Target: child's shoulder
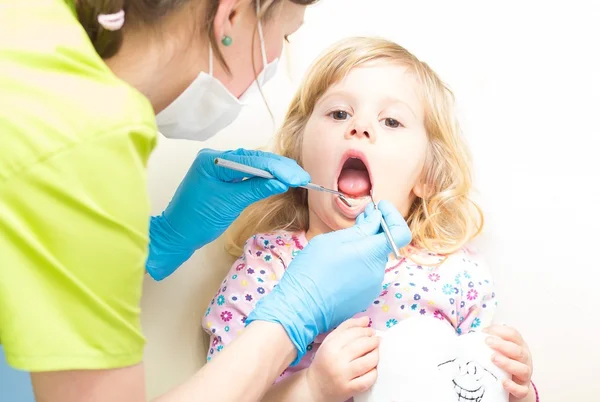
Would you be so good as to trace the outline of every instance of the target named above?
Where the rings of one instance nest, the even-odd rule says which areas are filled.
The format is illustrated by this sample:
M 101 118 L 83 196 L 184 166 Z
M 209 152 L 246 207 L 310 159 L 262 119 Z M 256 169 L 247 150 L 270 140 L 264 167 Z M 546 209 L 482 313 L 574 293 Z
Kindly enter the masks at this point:
M 436 271 L 443 272 L 447 274 L 452 273 L 456 275 L 476 275 L 480 277 L 491 277 L 488 265 L 483 257 L 473 245 L 467 245 L 462 247 L 453 253 L 444 255 L 424 250 L 409 249 L 410 255 L 409 259 L 423 265 L 434 267 Z
M 306 246 L 307 242 L 304 231 L 296 232 L 281 230 L 271 232 L 255 234 L 246 241 L 244 248 L 246 253 L 251 252 L 254 250 L 264 252 L 273 252 L 279 254 L 288 250 L 290 254 L 295 251 L 301 250 Z

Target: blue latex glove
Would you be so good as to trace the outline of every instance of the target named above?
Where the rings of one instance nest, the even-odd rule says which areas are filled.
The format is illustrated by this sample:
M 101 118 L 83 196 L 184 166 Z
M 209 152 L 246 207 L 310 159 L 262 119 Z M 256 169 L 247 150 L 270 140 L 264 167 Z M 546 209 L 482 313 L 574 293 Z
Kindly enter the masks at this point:
M 172 273 L 198 249 L 214 240 L 224 232 L 246 207 L 255 202 L 273 195 L 286 192 L 289 188 L 307 184 L 311 177 L 293 160 L 270 153 L 240 149 L 224 152 L 206 149 L 200 151 L 168 206 L 162 214 L 151 218 L 149 255 L 146 265 L 147 272 L 156 280 L 161 280 Z M 214 158 L 220 158 L 244 164 L 270 172 L 276 179 L 270 180 L 256 177 L 240 181 L 248 175 L 215 165 Z
M 386 264 L 392 250 L 380 227 L 382 213 L 398 248 L 406 246 L 411 241 L 411 233 L 403 217 L 390 202 L 382 201 L 378 204 L 379 211 L 374 209 L 373 204 L 369 204 L 364 213 L 358 217 L 356 225 L 348 229 L 317 236 L 296 256 L 287 269 L 281 280 L 271 293 L 260 300 L 255 309 L 247 318 L 246 323 L 258 320 L 273 322 L 281 324 L 296 347 L 298 352 L 294 365 L 300 360 L 315 337 L 334 328 L 345 320 L 366 309 L 380 293 Z

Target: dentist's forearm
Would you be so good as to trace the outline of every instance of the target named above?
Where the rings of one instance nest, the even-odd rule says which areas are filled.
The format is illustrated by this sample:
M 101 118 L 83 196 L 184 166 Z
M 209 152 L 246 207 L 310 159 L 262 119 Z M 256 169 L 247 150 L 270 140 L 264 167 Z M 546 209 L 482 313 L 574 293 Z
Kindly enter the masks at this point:
M 262 400 L 262 402 L 279 402 L 283 401 L 288 402 L 316 402 L 317 400 L 311 391 L 306 374 L 308 369 L 304 369 L 281 381 L 271 387 Z
M 279 375 L 290 365 L 296 356 L 296 349 L 281 325 L 262 321 L 254 321 L 245 329 L 238 338 L 220 352 L 218 356 L 208 363 L 190 379 L 165 395 L 154 400 L 154 402 L 194 402 L 201 400 L 227 402 L 255 402 L 260 401 Z

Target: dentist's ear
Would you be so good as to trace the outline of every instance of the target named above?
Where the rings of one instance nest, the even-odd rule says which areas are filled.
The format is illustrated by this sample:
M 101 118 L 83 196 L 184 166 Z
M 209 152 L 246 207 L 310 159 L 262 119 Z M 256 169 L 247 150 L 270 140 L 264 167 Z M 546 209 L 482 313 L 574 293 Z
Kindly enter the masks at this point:
M 220 41 L 231 32 L 233 23 L 237 17 L 234 8 L 238 0 L 221 0 L 215 5 L 217 9 L 215 14 L 213 10 L 207 10 L 208 14 L 214 13 L 213 32 L 217 41 Z
M 231 71 L 224 57 L 223 50 L 236 42 L 237 32 L 234 36 L 234 27 L 243 14 L 242 10 L 245 8 L 250 9 L 251 0 L 208 0 L 202 4 L 207 4 L 205 9 L 207 32 L 209 39 L 209 45 L 213 52 L 213 56 L 218 63 L 222 66 L 227 74 L 231 76 Z
M 220 0 L 215 2 L 216 3 L 213 7 L 217 8 L 214 19 L 213 28 L 215 37 L 219 42 L 225 37 L 230 35 L 233 27 L 237 22 L 241 16 L 243 11 L 249 10 L 252 2 L 252 0 Z M 208 10 L 209 14 L 214 10 Z

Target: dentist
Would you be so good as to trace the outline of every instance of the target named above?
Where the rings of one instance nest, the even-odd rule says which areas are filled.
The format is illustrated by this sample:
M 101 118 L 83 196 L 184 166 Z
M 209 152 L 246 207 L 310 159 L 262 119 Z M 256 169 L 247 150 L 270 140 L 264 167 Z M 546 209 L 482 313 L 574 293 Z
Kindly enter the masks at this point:
M 205 150 L 199 153 L 164 213 L 149 219 L 145 166 L 156 141 L 157 129 L 167 137 L 206 140 L 235 120 L 251 93 L 273 76 L 285 37 L 300 28 L 308 0 L 9 0 L 0 2 L 0 339 L 10 366 L 30 372 L 36 398 L 39 402 L 144 402 L 143 339 L 139 307 L 144 272 L 159 280 L 169 276 L 199 248 L 219 237 L 249 204 L 308 182 L 310 176 L 293 161 L 268 153 L 244 150 L 221 152 Z M 379 223 L 382 212 L 400 248 L 410 241 L 410 233 L 399 211 L 382 207 L 381 212 L 370 210 L 355 227 L 315 238 L 290 266 L 278 287 L 258 304 L 241 336 L 201 371 L 156 401 L 257 401 L 285 367 L 300 359 L 315 336 L 329 330 L 369 305 L 379 292 L 389 249 Z M 251 178 L 240 182 L 240 175 L 213 165 L 216 156 L 268 170 L 276 179 Z M 350 284 L 334 280 L 343 269 L 347 277 L 365 278 Z

